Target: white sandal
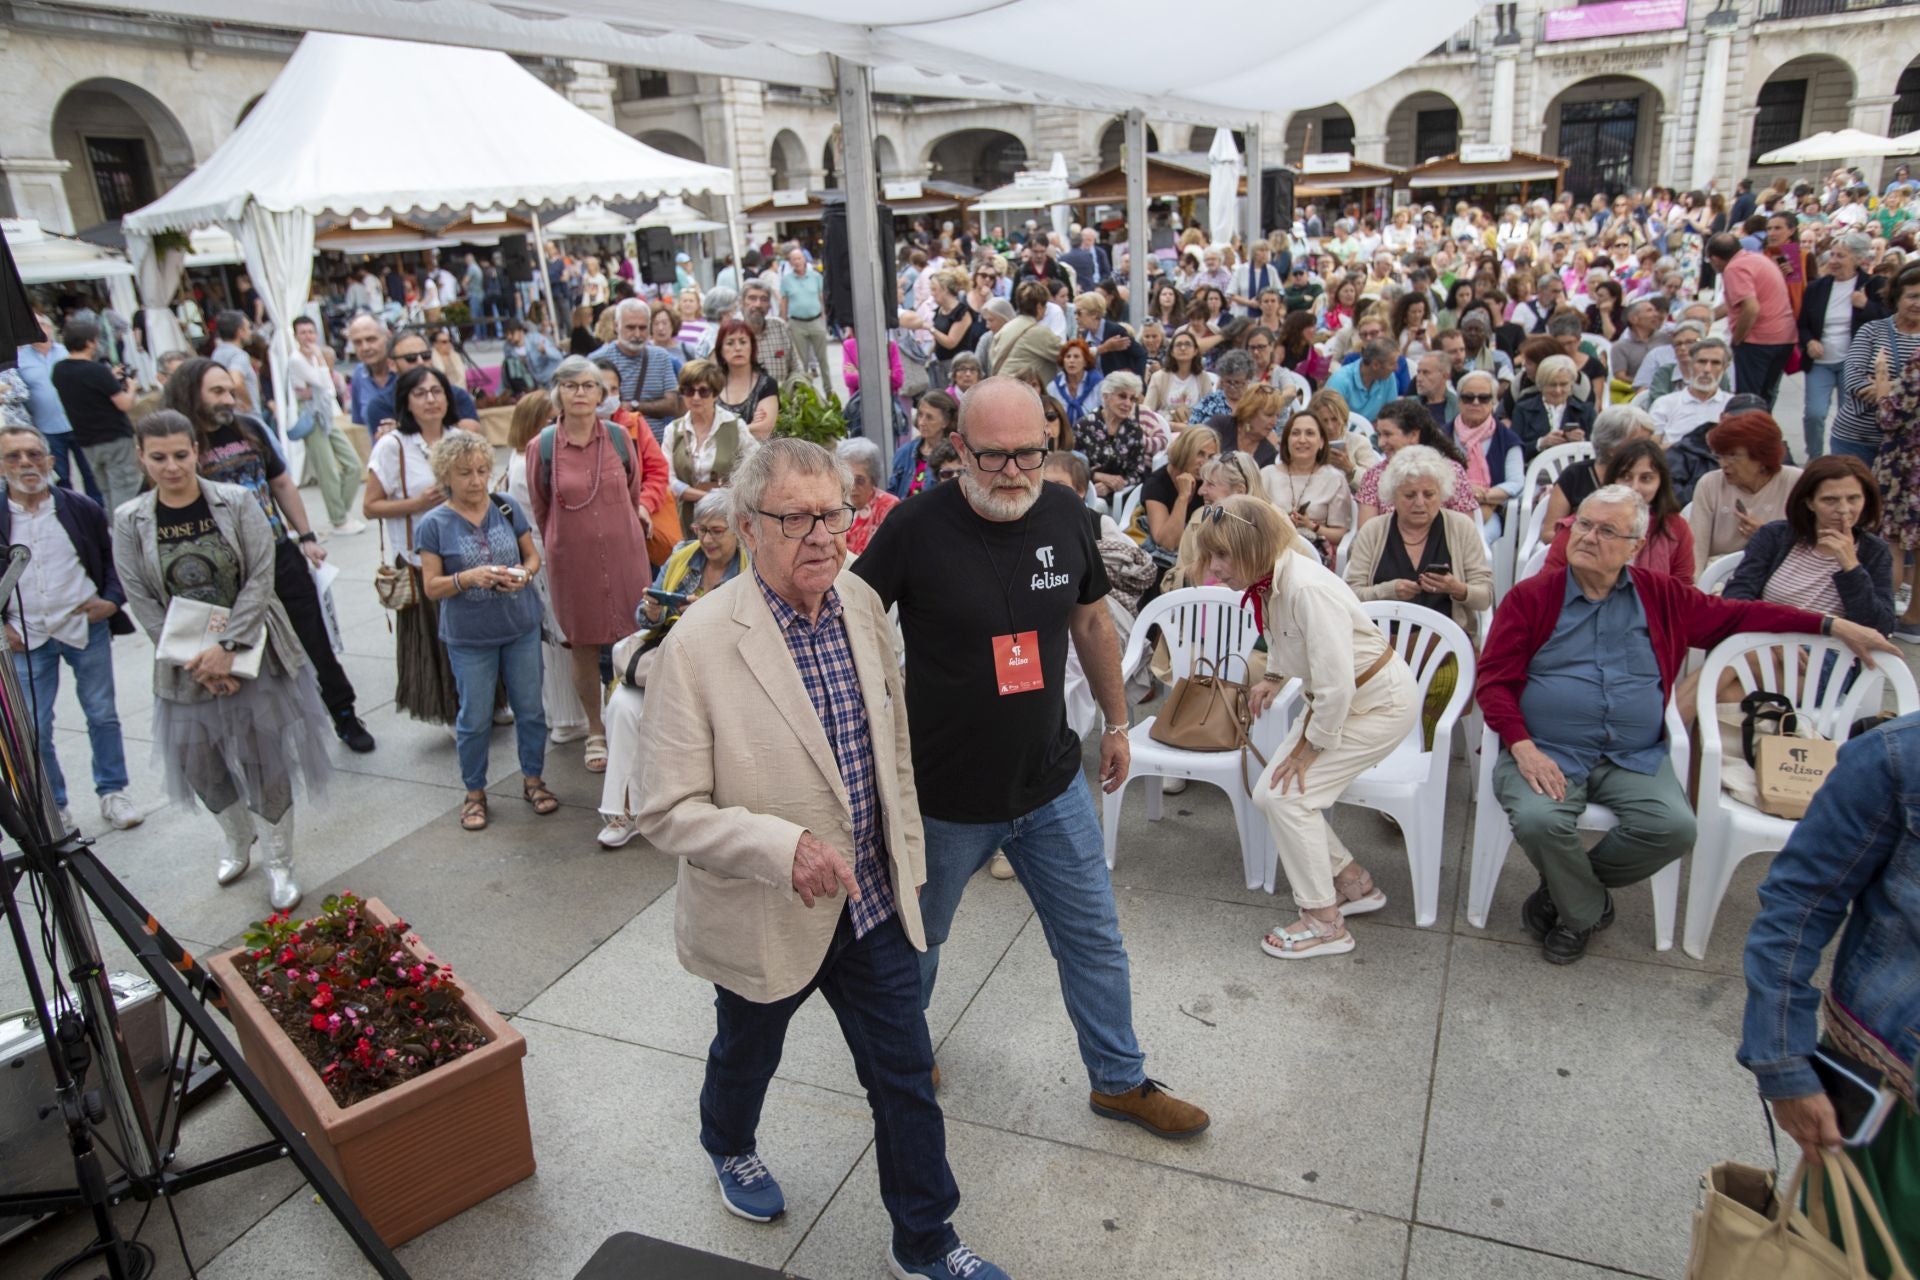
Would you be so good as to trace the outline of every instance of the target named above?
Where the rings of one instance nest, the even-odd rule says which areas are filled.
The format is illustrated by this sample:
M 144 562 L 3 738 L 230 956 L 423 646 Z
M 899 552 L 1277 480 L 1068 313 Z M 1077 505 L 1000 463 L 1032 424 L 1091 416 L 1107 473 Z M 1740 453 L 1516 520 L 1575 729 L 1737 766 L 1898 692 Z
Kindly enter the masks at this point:
M 1307 927 L 1298 929 L 1279 928 L 1261 940 L 1262 950 L 1272 957 L 1288 960 L 1345 954 L 1354 950 L 1357 943 L 1350 931 L 1343 930 L 1338 936 L 1321 930 L 1312 918 L 1303 916 L 1298 923 Z M 1275 946 L 1271 939 L 1277 937 L 1281 945 Z
M 1369 873 L 1364 871 L 1345 886 L 1336 881 L 1335 888 L 1340 900 L 1336 903 L 1343 917 L 1372 913 L 1383 909 L 1387 904 L 1387 896 L 1375 886 Z M 1355 894 L 1351 897 L 1347 896 L 1350 892 Z
M 584 752 L 584 766 L 588 772 L 596 774 L 604 773 L 608 767 L 609 756 L 607 738 L 603 735 L 593 734 L 586 737 Z

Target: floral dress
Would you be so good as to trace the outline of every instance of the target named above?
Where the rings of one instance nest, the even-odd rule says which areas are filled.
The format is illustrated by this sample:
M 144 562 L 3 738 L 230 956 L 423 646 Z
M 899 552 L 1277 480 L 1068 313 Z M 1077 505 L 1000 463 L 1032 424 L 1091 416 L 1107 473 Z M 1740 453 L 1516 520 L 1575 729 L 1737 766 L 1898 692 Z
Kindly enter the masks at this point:
M 1137 418 L 1114 429 L 1103 413 L 1090 416 L 1075 431 L 1075 445 L 1085 453 L 1091 472 L 1121 475 L 1128 485 L 1142 483 L 1151 468 L 1152 455 L 1145 432 Z
M 1879 406 L 1879 423 L 1884 434 L 1872 470 L 1881 490 L 1884 504 L 1881 528 L 1884 536 L 1910 551 L 1920 547 L 1920 354 L 1906 363 L 1895 380 L 1891 394 L 1883 398 Z

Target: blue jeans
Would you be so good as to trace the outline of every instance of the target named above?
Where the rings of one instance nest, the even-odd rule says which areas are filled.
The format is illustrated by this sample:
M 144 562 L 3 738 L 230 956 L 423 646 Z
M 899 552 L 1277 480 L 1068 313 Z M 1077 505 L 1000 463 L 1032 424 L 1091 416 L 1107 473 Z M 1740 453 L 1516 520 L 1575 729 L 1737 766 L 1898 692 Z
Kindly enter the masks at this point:
M 1816 363 L 1805 364 L 1803 426 L 1806 448 L 1806 460 L 1821 456 L 1826 452 L 1826 426 L 1834 394 L 1841 383 L 1845 363 Z
M 542 702 L 542 660 L 540 632 L 537 626 L 513 642 L 501 645 L 446 645 L 460 698 L 455 728 L 457 751 L 464 784 L 469 791 L 485 790 L 490 740 L 497 688 L 503 682 L 514 717 L 520 769 L 524 777 L 542 776 L 547 728 Z
M 903 1263 L 918 1265 L 942 1258 L 959 1243 L 949 1220 L 960 1199 L 945 1153 L 944 1119 L 932 1088 L 933 1051 L 920 1002 L 918 959 L 896 916 L 857 939 L 845 908 L 820 970 L 803 990 L 785 999 L 762 1005 L 716 986 L 717 1031 L 709 1050 L 700 1102 L 702 1148 L 722 1159 L 756 1152 L 757 1129 L 767 1087 L 780 1062 L 787 1027 L 794 1013 L 817 989 L 824 994 L 839 1022 L 874 1117 L 876 1158 L 883 1202 L 892 1220 L 894 1250 Z
M 1879 443 L 1865 444 L 1836 436 L 1831 442 L 1831 453 L 1848 455 L 1861 459 L 1871 470 L 1879 450 Z
M 70 431 L 47 435 L 49 450 L 55 465 L 55 478 L 57 483 L 72 490 L 82 491 L 99 502 L 101 497 L 89 467 L 77 446 L 72 444 Z M 110 523 L 113 513 L 108 510 L 107 515 Z
M 1144 1056 L 1136 1042 L 1132 1021 L 1129 960 L 1121 937 L 1098 819 L 1085 781 L 1077 776 L 1057 798 L 1007 823 L 965 824 L 924 817 L 927 881 L 919 898 L 927 948 L 921 959 L 923 1008 L 930 1003 L 937 976 L 940 945 L 945 942 L 967 882 L 997 849 L 1006 854 L 1039 917 L 1058 970 L 1064 1002 L 1094 1091 L 1111 1094 L 1124 1093 L 1145 1081 Z
M 91 623 L 87 646 L 78 649 L 51 638 L 29 652 L 13 654 L 17 677 L 35 703 L 37 734 L 42 760 L 56 804 L 64 809 L 68 802 L 67 785 L 55 752 L 54 707 L 58 692 L 61 661 L 73 669 L 77 695 L 88 725 L 96 793 L 102 796 L 126 790 L 128 779 L 122 735 L 117 714 L 108 622 Z

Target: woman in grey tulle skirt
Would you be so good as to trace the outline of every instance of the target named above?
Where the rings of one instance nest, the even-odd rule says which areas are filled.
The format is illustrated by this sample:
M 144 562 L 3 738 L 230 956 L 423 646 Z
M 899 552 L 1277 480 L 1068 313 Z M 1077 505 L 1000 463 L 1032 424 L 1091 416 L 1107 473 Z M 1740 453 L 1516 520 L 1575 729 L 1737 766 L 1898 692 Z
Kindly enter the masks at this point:
M 296 906 L 302 893 L 293 875 L 293 807 L 296 788 L 313 798 L 323 790 L 332 770 L 326 744 L 330 726 L 312 670 L 274 590 L 274 533 L 256 499 L 243 487 L 204 480 L 198 473 L 198 438 L 187 417 L 162 409 L 135 427 L 140 461 L 153 486 L 119 509 L 114 520 L 114 560 L 132 613 L 158 649 L 171 603 L 178 597 L 228 609 L 223 638 L 184 662 L 154 659 L 154 753 L 173 801 L 190 805 L 195 798 L 211 812 L 228 838 L 215 875 L 222 886 L 238 880 L 248 868 L 258 822 L 271 882 L 270 904 L 282 912 Z M 258 674 L 245 679 L 234 673 L 260 647 Z

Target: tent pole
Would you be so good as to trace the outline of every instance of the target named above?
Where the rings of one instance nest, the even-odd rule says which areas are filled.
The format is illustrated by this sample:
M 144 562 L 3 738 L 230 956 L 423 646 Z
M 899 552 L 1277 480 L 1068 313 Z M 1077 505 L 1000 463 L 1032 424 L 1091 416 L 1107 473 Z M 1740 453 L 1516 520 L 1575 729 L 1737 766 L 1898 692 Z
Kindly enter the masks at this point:
M 1249 262 L 1253 244 L 1263 239 L 1262 178 L 1262 129 L 1260 120 L 1256 118 L 1248 124 L 1245 135 L 1246 141 L 1245 165 L 1247 172 L 1247 194 L 1245 208 L 1245 238 Z
M 1148 224 L 1147 207 L 1147 150 L 1144 111 L 1133 108 L 1126 113 L 1124 125 L 1124 157 L 1126 172 L 1126 202 L 1130 259 L 1128 312 L 1136 330 L 1141 328 L 1148 310 L 1147 256 L 1151 251 L 1151 229 Z
M 745 283 L 744 262 L 740 245 L 739 213 L 740 207 L 737 192 L 726 196 L 726 205 L 729 243 L 735 274 L 734 279 L 737 293 L 743 292 Z
M 559 336 L 565 332 L 556 314 L 545 250 L 546 244 L 542 230 L 540 216 L 537 207 L 530 212 L 537 259 L 535 267 L 540 288 L 546 302 L 546 309 L 552 337 L 557 345 Z
M 883 289 L 883 275 L 891 276 L 892 264 L 880 263 L 876 197 L 878 191 L 873 137 L 870 67 L 832 56 L 844 156 L 849 270 L 862 392 L 862 420 L 857 429 L 882 447 L 884 456 L 892 456 L 891 390 L 888 355 L 890 295 Z M 822 370 L 823 382 L 831 383 L 830 370 Z M 857 428 L 849 422 L 849 434 Z

